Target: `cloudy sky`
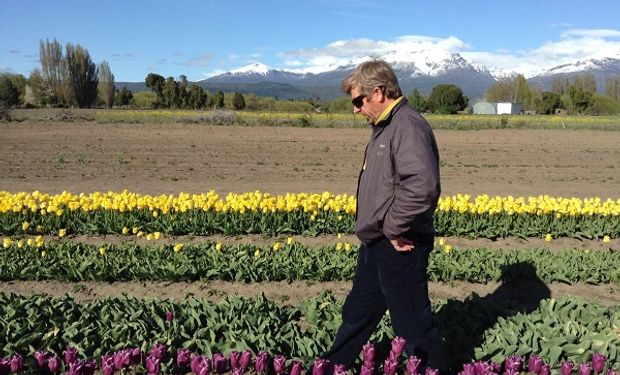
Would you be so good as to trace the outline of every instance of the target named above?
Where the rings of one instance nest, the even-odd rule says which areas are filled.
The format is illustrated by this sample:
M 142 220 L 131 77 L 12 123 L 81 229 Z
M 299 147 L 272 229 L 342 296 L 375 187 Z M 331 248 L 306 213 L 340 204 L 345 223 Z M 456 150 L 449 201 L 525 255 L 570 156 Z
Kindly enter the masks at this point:
M 380 56 L 390 51 L 429 50 L 457 52 L 467 59 L 477 63 L 530 76 L 558 65 L 584 59 L 620 56 L 620 0 L 526 0 L 520 1 L 488 0 L 379 1 L 359 0 L 150 0 L 57 0 L 0 0 L 0 71 L 27 75 L 39 65 L 39 42 L 46 39 L 83 45 L 96 63 L 107 60 L 117 81 L 142 81 L 149 72 L 176 77 L 184 73 L 191 82 L 258 62 L 280 69 L 317 72 L 366 56 Z

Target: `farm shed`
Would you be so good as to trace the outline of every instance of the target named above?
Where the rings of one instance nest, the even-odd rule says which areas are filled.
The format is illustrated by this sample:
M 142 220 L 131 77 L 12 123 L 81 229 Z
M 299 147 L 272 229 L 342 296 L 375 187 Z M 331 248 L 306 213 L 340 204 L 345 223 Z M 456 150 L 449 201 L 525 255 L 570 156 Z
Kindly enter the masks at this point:
M 483 101 L 476 103 L 473 107 L 473 114 L 520 114 L 522 111 L 522 107 L 519 103 L 501 102 L 488 102 Z

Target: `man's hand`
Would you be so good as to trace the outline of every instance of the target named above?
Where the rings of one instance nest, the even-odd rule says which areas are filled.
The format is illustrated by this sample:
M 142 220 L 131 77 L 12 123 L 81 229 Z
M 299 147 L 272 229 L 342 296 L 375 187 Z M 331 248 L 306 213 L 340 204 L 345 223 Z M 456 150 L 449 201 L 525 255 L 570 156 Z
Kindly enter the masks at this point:
M 391 240 L 390 241 L 395 249 L 400 252 L 405 252 L 412 251 L 414 248 L 413 241 L 412 241 L 402 236 L 395 239 Z

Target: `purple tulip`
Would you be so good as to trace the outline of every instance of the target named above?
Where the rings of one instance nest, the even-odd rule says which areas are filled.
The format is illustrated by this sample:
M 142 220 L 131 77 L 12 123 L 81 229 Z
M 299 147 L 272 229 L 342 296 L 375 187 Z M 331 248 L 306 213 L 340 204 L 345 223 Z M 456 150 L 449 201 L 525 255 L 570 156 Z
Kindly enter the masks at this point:
M 550 365 L 546 364 L 544 364 L 541 368 L 539 375 L 550 375 Z
M 78 354 L 79 354 L 77 349 L 72 347 L 69 347 L 63 352 L 64 356 L 65 365 L 68 366 L 72 363 L 78 360 Z
M 10 372 L 10 360 L 6 358 L 0 358 L 0 375 L 8 375 Z
M 374 366 L 372 367 L 367 367 L 366 364 L 364 364 L 361 366 L 360 375 L 373 375 L 374 373 Z
M 492 364 L 486 361 L 477 361 L 473 363 L 473 367 L 476 375 L 488 375 L 492 373 L 493 373 L 493 368 Z
M 520 373 L 520 372 L 515 370 L 509 369 L 504 372 L 504 375 L 519 375 Z
M 91 360 L 84 361 L 84 364 L 81 375 L 94 375 L 95 370 L 97 366 L 97 363 L 95 359 L 91 359 Z
M 606 372 L 606 375 L 617 375 L 617 373 L 614 369 L 610 368 L 608 368 Z
M 232 375 L 243 375 L 245 371 L 246 370 L 240 367 L 238 367 L 232 370 Z
M 113 354 L 114 358 L 114 365 L 115 369 L 120 371 L 120 370 L 129 366 L 133 364 L 133 360 L 132 349 L 123 349 L 118 351 Z
M 346 367 L 342 364 L 337 364 L 334 366 L 333 375 L 347 375 L 347 371 Z
M 177 366 L 181 368 L 186 366 L 190 364 L 190 357 L 191 351 L 188 349 L 183 348 L 177 350 L 177 356 L 176 360 L 177 362 Z
M 508 372 L 508 371 L 513 372 L 520 372 L 522 363 L 522 358 L 519 356 L 514 355 L 506 358 L 504 362 L 505 371 Z
M 69 363 L 68 368 L 69 366 L 69 375 L 82 375 L 84 368 L 85 364 L 83 361 L 79 360 L 75 360 L 75 361 Z
M 149 355 L 161 361 L 163 360 L 165 356 L 167 351 L 167 347 L 165 344 L 157 343 L 151 348 Z
M 222 374 L 226 372 L 227 366 L 227 360 L 225 356 L 223 354 L 219 353 L 215 353 L 213 356 L 213 367 L 216 373 L 218 374 Z
M 38 351 L 34 353 L 34 357 L 38 367 L 42 369 L 43 368 L 46 366 L 49 353 L 41 351 Z
M 101 358 L 101 366 L 102 374 L 105 375 L 111 375 L 113 374 L 115 370 L 114 357 L 113 355 L 103 355 Z
M 286 368 L 286 358 L 283 354 L 279 354 L 275 356 L 274 357 L 273 362 L 274 370 L 276 374 L 280 374 L 284 372 Z
M 11 357 L 10 362 L 10 369 L 12 373 L 18 373 L 23 367 L 23 363 L 24 359 L 22 355 L 17 353 L 16 353 Z
M 579 365 L 578 374 L 581 375 L 590 375 L 592 371 L 592 368 L 591 368 L 589 363 L 583 363 Z
M 391 358 L 387 358 L 384 362 L 383 369 L 385 375 L 394 375 L 396 371 L 398 364 L 399 363 Z
M 408 375 L 415 375 L 419 374 L 419 369 L 421 361 L 421 359 L 418 359 L 415 355 L 411 355 L 407 361 L 407 367 L 406 367 Z
M 53 373 L 58 373 L 60 369 L 60 359 L 57 355 L 53 354 L 52 356 L 48 358 L 47 363 L 48 369 Z
M 232 351 L 229 355 L 230 366 L 232 370 L 234 370 L 238 368 L 240 368 L 240 363 L 241 353 L 236 351 Z
M 426 368 L 425 375 L 439 375 L 439 370 L 430 368 Z
M 566 361 L 561 364 L 560 369 L 561 375 L 572 375 L 574 366 L 574 363 L 570 361 Z
M 375 363 L 375 349 L 373 344 L 372 343 L 368 343 L 363 346 L 362 352 L 363 354 L 363 361 L 365 366 L 369 368 L 373 368 Z
M 603 370 L 606 364 L 607 358 L 603 354 L 597 353 L 593 353 L 592 358 L 592 369 L 597 373 L 601 373 Z
M 132 349 L 128 349 L 130 354 L 129 359 L 131 362 L 127 364 L 127 366 L 132 365 L 140 364 L 142 361 L 142 354 L 143 354 L 140 348 L 138 347 L 137 347 Z
M 190 368 L 192 372 L 192 373 L 197 374 L 199 371 L 202 359 L 202 358 L 203 357 L 196 353 L 192 353 L 191 355 L 190 353 Z
M 200 357 L 202 358 L 201 362 L 199 362 L 199 365 L 197 375 L 210 375 L 213 366 L 210 358 L 205 356 Z
M 256 359 L 255 368 L 256 372 L 260 374 L 264 373 L 267 369 L 267 367 L 268 353 L 264 351 L 260 351 L 257 356 Z
M 312 371 L 312 375 L 324 375 L 326 370 L 329 365 L 329 361 L 324 359 L 318 358 L 314 360 L 314 362 Z
M 148 375 L 156 375 L 160 373 L 161 365 L 161 359 L 154 355 L 149 355 L 146 359 L 145 363 Z
M 475 375 L 476 373 L 476 371 L 473 363 L 468 363 L 463 365 L 463 369 L 460 373 L 459 371 L 459 375 Z
M 250 350 L 245 350 L 241 355 L 241 357 L 239 361 L 239 366 L 244 370 L 249 367 L 250 364 L 252 360 L 253 354 Z
M 167 311 L 165 314 L 165 321 L 169 323 L 173 321 L 174 317 L 174 311 Z
M 303 365 L 298 361 L 293 361 L 291 367 L 289 375 L 301 375 L 301 374 L 303 370 Z
M 544 364 L 544 362 L 540 356 L 536 355 L 531 355 L 528 361 L 528 370 L 536 374 L 539 374 L 542 369 L 542 367 Z
M 391 343 L 391 351 L 390 355 L 394 355 L 396 359 L 397 358 L 401 355 L 404 349 L 406 342 L 402 337 L 396 336 L 398 337 L 394 337 Z

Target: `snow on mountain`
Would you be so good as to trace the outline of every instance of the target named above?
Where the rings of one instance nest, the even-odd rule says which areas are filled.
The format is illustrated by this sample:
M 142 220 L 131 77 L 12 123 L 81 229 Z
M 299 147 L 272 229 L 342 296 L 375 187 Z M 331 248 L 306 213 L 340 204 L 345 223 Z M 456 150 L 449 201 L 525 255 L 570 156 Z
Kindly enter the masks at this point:
M 257 62 L 252 64 L 233 70 L 232 69 L 229 73 L 235 75 L 250 74 L 254 74 L 267 75 L 271 69 L 266 65 L 259 62 Z
M 549 75 L 560 74 L 575 73 L 596 70 L 617 70 L 620 66 L 620 55 L 615 57 L 608 57 L 600 59 L 596 59 L 580 60 L 574 63 L 564 64 L 554 67 L 544 72 L 542 75 Z

